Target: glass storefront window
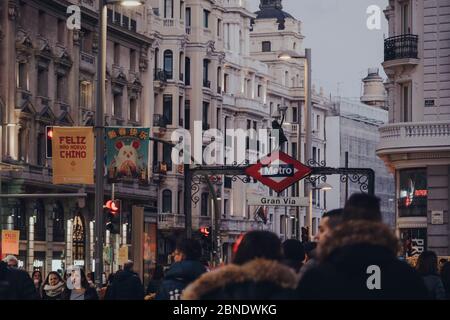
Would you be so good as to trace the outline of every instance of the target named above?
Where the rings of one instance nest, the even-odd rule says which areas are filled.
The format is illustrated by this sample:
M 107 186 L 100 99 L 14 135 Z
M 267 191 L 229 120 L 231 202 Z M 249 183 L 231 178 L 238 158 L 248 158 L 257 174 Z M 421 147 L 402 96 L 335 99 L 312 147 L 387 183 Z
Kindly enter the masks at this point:
M 413 229 L 400 229 L 400 238 L 402 245 L 403 252 L 403 256 L 407 257 L 414 257 L 419 256 L 422 252 L 426 250 L 427 246 L 427 228 L 415 228 Z
M 409 169 L 399 171 L 399 180 L 400 184 L 399 189 L 399 196 L 398 205 L 399 217 L 423 216 L 427 217 L 427 174 L 426 169 Z

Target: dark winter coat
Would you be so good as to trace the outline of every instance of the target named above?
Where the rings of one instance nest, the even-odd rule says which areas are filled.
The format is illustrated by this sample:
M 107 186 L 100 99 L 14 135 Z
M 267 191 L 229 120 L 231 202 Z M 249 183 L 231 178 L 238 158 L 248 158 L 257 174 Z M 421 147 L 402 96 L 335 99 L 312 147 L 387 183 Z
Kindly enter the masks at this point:
M 422 276 L 422 278 L 428 291 L 428 295 L 429 299 L 436 300 L 445 300 L 446 298 L 446 294 L 445 289 L 443 283 L 441 279 L 438 275 L 425 275 L 427 276 Z
M 382 223 L 363 221 L 349 221 L 339 226 L 319 243 L 318 252 L 319 265 L 305 273 L 299 283 L 298 290 L 300 298 L 321 300 L 326 299 L 344 300 L 395 299 L 409 300 L 414 299 L 427 299 L 427 291 L 421 278 L 412 267 L 397 258 L 398 240 L 388 227 Z M 371 266 L 379 267 L 379 282 L 381 289 L 377 290 L 377 271 L 371 270 Z
M 91 287 L 88 287 L 85 292 L 84 296 L 84 300 L 99 300 L 99 298 L 96 289 Z M 66 289 L 63 293 L 63 300 L 70 300 L 72 290 L 66 288 Z
M 34 300 L 39 298 L 36 292 L 34 284 L 31 278 L 28 273 L 22 270 L 17 269 L 9 268 L 5 262 L 0 261 L 0 300 Z
M 108 288 L 105 295 L 105 300 L 144 300 L 144 289 L 141 281 L 137 273 L 131 272 L 133 271 L 124 270 L 116 273 L 116 274 L 112 283 Z
M 146 294 L 148 295 L 152 294 L 156 294 L 158 291 L 161 285 L 162 280 L 151 280 L 148 285 L 147 288 Z
M 180 300 L 181 294 L 187 285 L 199 278 L 202 274 L 206 272 L 206 269 L 204 265 L 197 261 L 186 260 L 173 264 L 165 274 L 165 275 L 158 292 L 155 298 L 157 300 Z
M 203 275 L 197 280 L 186 288 L 182 296 L 182 300 L 281 300 L 296 299 L 296 294 L 295 290 L 298 279 L 294 271 L 290 268 L 278 262 L 261 259 L 255 259 L 241 266 L 237 265 L 228 265 Z

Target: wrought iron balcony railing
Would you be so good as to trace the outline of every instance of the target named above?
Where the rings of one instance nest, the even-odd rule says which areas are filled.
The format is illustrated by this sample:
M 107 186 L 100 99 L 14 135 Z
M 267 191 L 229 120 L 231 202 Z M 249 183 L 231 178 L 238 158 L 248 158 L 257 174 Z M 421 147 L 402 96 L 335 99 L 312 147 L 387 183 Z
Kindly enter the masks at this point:
M 203 83 L 203 87 L 206 88 L 211 88 L 211 81 L 207 80 L 204 80 Z
M 153 126 L 155 127 L 166 128 L 168 122 L 165 116 L 160 114 L 154 114 L 153 121 Z
M 389 61 L 399 59 L 403 59 L 407 58 L 416 59 L 418 58 L 418 35 L 406 34 L 404 35 L 396 36 L 385 39 L 384 44 L 384 61 Z
M 156 81 L 160 81 L 165 82 L 167 81 L 167 77 L 166 72 L 165 72 L 161 69 L 155 69 L 154 80 Z

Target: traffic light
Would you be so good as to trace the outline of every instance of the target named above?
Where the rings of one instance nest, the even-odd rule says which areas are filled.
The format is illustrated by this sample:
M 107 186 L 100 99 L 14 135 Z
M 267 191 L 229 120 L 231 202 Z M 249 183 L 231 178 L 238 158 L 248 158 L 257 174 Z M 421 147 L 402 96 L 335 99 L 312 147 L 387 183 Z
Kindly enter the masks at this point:
M 202 237 L 206 239 L 209 238 L 209 237 L 211 233 L 211 228 L 209 227 L 201 227 L 200 230 L 201 235 L 202 233 Z
M 47 159 L 51 159 L 52 157 L 52 148 L 53 130 L 53 126 L 46 126 L 46 157 Z
M 119 200 L 108 200 L 104 206 L 104 208 L 107 214 L 107 218 L 106 229 L 110 231 L 111 234 L 120 234 L 120 221 L 121 205 L 121 201 Z

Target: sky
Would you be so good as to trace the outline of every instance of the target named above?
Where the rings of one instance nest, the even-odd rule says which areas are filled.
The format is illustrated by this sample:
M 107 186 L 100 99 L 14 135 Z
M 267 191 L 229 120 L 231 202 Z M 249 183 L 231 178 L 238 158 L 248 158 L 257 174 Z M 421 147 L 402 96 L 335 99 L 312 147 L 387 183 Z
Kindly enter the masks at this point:
M 380 68 L 380 76 L 385 77 L 382 67 L 384 44 L 383 39 L 388 36 L 388 25 L 383 12 L 387 5 L 389 0 L 282 0 L 283 9 L 302 22 L 302 31 L 304 38 L 303 48 L 312 48 L 312 78 L 317 90 L 322 86 L 326 94 L 338 95 L 346 97 L 360 97 L 362 88 L 361 81 L 367 74 L 368 68 L 375 67 Z M 381 28 L 377 30 L 369 30 L 367 24 L 370 14 L 366 13 L 367 9 L 371 4 L 379 7 L 381 11 Z M 259 10 L 259 0 L 248 0 L 250 8 L 254 11 Z

